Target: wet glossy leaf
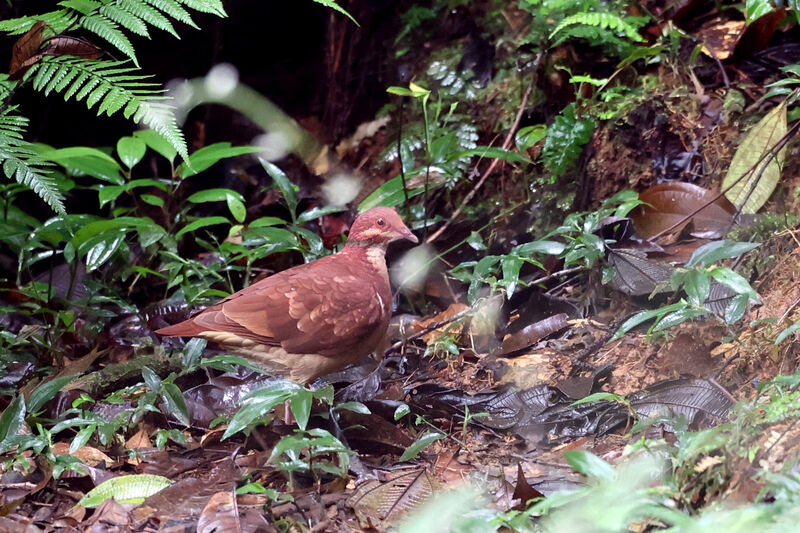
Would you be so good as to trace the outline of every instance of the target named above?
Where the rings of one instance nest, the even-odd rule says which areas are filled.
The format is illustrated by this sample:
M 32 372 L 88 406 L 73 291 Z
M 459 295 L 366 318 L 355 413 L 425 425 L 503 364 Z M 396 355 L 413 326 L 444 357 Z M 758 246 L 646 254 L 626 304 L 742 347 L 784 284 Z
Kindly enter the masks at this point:
M 169 413 L 176 418 L 179 422 L 185 426 L 189 426 L 190 422 L 187 407 L 180 389 L 174 383 L 163 383 L 163 389 L 162 396 L 167 406 Z
M 710 271 L 711 276 L 719 283 L 729 288 L 740 295 L 746 295 L 750 297 L 755 297 L 757 296 L 754 290 L 746 279 L 731 269 L 726 267 L 717 267 Z
M 165 139 L 162 135 L 154 131 L 155 130 L 139 130 L 133 133 L 134 137 L 142 139 L 148 147 L 164 157 L 171 162 L 175 159 L 177 152 L 171 143 Z
M 176 233 L 175 237 L 179 238 L 186 233 L 195 231 L 198 229 L 209 226 L 220 224 L 229 224 L 230 222 L 227 218 L 220 216 L 214 216 L 212 217 L 207 217 L 196 220 L 188 224 L 182 228 Z
M 520 152 L 524 152 L 547 136 L 547 127 L 543 124 L 521 127 L 515 135 L 515 143 Z
M 223 440 L 246 428 L 268 414 L 273 407 L 291 398 L 293 394 L 302 389 L 299 384 L 283 380 L 277 380 L 249 394 L 244 398 L 242 407 L 237 412 L 231 420 L 223 436 Z
M 262 148 L 250 146 L 233 146 L 227 142 L 220 142 L 204 147 L 196 151 L 190 155 L 187 163 L 182 163 L 177 170 L 178 175 L 183 179 L 197 174 L 210 167 L 222 159 L 259 152 Z
M 26 406 L 25 401 L 22 395 L 17 395 L 9 404 L 0 416 L 0 451 L 4 451 L 8 448 L 6 441 L 10 438 L 15 436 L 24 422 L 26 415 Z
M 59 391 L 69 382 L 77 376 L 74 375 L 67 375 L 54 378 L 39 385 L 33 390 L 29 396 L 27 404 L 30 412 L 34 413 L 40 409 L 49 401 L 54 398 Z
M 86 241 L 79 249 L 79 254 L 83 256 L 84 250 L 87 250 L 85 260 L 87 272 L 92 272 L 107 262 L 120 247 L 124 241 L 127 231 L 124 229 L 116 229 L 93 237 Z
M 407 404 L 403 403 L 396 408 L 394 414 L 394 420 L 397 421 L 410 413 L 410 408 Z
M 725 309 L 725 313 L 724 317 L 727 324 L 732 324 L 738 322 L 744 317 L 750 298 L 749 294 L 739 294 L 731 299 Z

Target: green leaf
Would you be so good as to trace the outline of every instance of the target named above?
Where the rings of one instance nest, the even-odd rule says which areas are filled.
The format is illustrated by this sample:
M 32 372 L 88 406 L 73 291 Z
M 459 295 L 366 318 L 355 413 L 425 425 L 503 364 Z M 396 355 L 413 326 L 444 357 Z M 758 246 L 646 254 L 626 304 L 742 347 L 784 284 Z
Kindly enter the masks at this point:
M 338 206 L 327 206 L 325 207 L 313 207 L 300 214 L 297 218 L 297 223 L 299 224 L 317 219 L 325 215 L 342 212 L 345 208 Z
M 6 451 L 9 447 L 8 440 L 14 437 L 24 422 L 26 415 L 26 406 L 24 398 L 18 394 L 8 405 L 0 416 L 0 451 Z
M 305 389 L 301 389 L 293 393 L 290 402 L 291 411 L 295 418 L 300 429 L 305 430 L 309 419 L 313 402 L 313 396 L 312 392 Z
M 547 131 L 547 126 L 543 124 L 539 124 L 520 128 L 515 135 L 515 143 L 521 154 L 525 152 L 534 145 L 546 137 Z
M 732 298 L 726 307 L 724 316 L 726 324 L 734 324 L 743 318 L 747 308 L 750 298 L 748 294 L 738 294 Z
M 561 254 L 566 248 L 565 244 L 560 242 L 547 240 L 538 240 L 535 241 L 518 245 L 511 249 L 511 253 L 515 254 L 522 257 L 530 257 L 536 254 L 541 254 L 557 256 Z
M 692 305 L 701 306 L 708 297 L 710 289 L 710 278 L 707 271 L 696 269 L 692 269 L 687 271 L 683 282 L 683 286 L 689 301 Z
M 95 424 L 91 424 L 84 427 L 76 434 L 71 443 L 69 449 L 70 454 L 73 454 L 86 444 L 97 429 L 97 426 Z
M 583 150 L 583 146 L 589 142 L 597 123 L 591 118 L 578 119 L 575 114 L 575 104 L 571 103 L 564 108 L 560 114 L 556 116 L 553 123 L 547 131 L 545 144 L 543 148 L 542 157 L 546 167 L 553 175 L 551 182 L 564 174 L 575 165 Z
M 186 233 L 195 231 L 201 228 L 213 225 L 222 224 L 229 224 L 230 222 L 227 218 L 220 216 L 215 216 L 211 217 L 206 217 L 193 221 L 182 228 L 176 233 L 175 238 L 179 238 Z
M 150 205 L 158 207 L 164 207 L 164 201 L 161 197 L 150 194 L 142 194 L 140 197 L 141 200 Z
M 395 409 L 394 416 L 394 420 L 397 421 L 410 413 L 410 408 L 406 403 L 402 403 Z
M 706 309 L 697 309 L 688 307 L 686 308 L 677 310 L 664 316 L 657 323 L 654 328 L 654 331 L 662 331 L 691 319 L 703 316 L 710 314 L 710 311 Z
M 768 157 L 766 167 L 763 161 L 747 176 L 741 178 L 765 154 L 787 133 L 786 101 L 784 101 L 768 113 L 748 134 L 738 147 L 721 186 L 723 190 L 732 187 L 724 195 L 745 214 L 755 213 L 764 205 L 774 190 L 779 180 L 785 157 L 786 147 L 782 148 L 773 158 Z
M 111 478 L 100 484 L 86 494 L 77 504 L 87 508 L 95 508 L 109 498 L 114 498 L 118 503 L 140 504 L 148 497 L 171 485 L 171 481 L 165 477 L 148 474 L 138 474 Z
M 429 431 L 422 435 L 413 443 L 405 449 L 399 460 L 400 462 L 412 460 L 428 446 L 438 440 L 444 439 L 446 435 L 439 432 Z
M 236 221 L 240 223 L 244 222 L 246 215 L 246 208 L 244 204 L 240 199 L 233 195 L 229 194 L 226 197 L 226 202 L 230 212 Z
M 358 212 L 363 212 L 374 207 L 382 206 L 389 207 L 393 207 L 401 204 L 405 202 L 405 195 L 401 176 L 398 175 L 385 182 L 362 201 L 358 207 Z M 407 192 L 409 199 L 421 194 L 424 190 L 423 186 L 415 189 L 409 189 Z
M 525 163 L 532 163 L 532 161 L 518 153 L 497 147 L 483 146 L 478 146 L 478 147 L 455 154 L 450 158 L 455 159 L 466 157 L 477 156 L 508 161 L 508 162 Z
M 303 389 L 299 384 L 283 380 L 277 380 L 269 383 L 264 387 L 250 393 L 244 398 L 242 406 L 231 420 L 222 438 L 224 440 L 238 432 L 243 430 L 268 414 L 273 407 L 289 399 L 298 391 Z
M 281 192 L 286 202 L 293 219 L 296 215 L 297 204 L 296 187 L 288 178 L 284 172 L 278 167 L 262 158 L 258 158 L 262 166 L 265 170 L 272 178 L 275 184 Z
M 127 234 L 127 229 L 113 229 L 90 238 L 83 243 L 78 250 L 79 257 L 85 254 L 86 272 L 92 272 L 100 267 L 108 261 L 120 247 L 123 243 Z
M 730 240 L 721 240 L 708 243 L 696 249 L 692 254 L 686 264 L 686 268 L 692 268 L 699 265 L 704 267 L 708 267 L 721 260 L 726 259 L 735 258 L 754 249 L 760 245 L 759 243 L 728 241 Z
M 28 410 L 33 413 L 37 412 L 40 409 L 49 401 L 69 382 L 77 376 L 70 374 L 54 378 L 38 385 L 30 394 L 28 400 Z
M 366 415 L 372 414 L 370 410 L 367 406 L 360 402 L 354 401 L 348 401 L 337 405 L 334 409 L 338 411 L 341 410 L 347 410 L 356 413 Z
M 711 276 L 718 282 L 734 291 L 739 295 L 744 295 L 755 298 L 757 296 L 755 291 L 746 279 L 731 269 L 726 267 L 716 267 L 710 271 Z
M 335 0 L 312 0 L 320 4 L 330 8 L 348 17 L 355 25 L 360 27 L 359 23 L 356 20 L 352 15 L 343 8 L 337 4 Z
M 147 145 L 142 139 L 134 137 L 121 137 L 117 143 L 117 152 L 120 159 L 128 168 L 131 168 L 141 161 L 146 151 Z
M 674 311 L 684 309 L 687 305 L 685 301 L 682 301 L 657 309 L 642 311 L 636 313 L 630 318 L 625 321 L 611 339 L 613 341 L 618 339 L 631 330 L 641 324 L 656 317 L 663 316 Z
M 146 385 L 150 390 L 156 393 L 160 393 L 163 385 L 161 378 L 151 369 L 147 366 L 143 366 L 141 372 Z
M 189 156 L 187 163 L 182 163 L 177 170 L 178 175 L 183 179 L 197 174 L 210 167 L 222 159 L 259 152 L 262 148 L 250 146 L 233 146 L 227 142 L 220 142 L 204 147 L 196 151 Z
M 597 480 L 606 481 L 613 481 L 615 477 L 614 468 L 608 463 L 604 461 L 592 453 L 584 450 L 572 450 L 564 452 L 564 457 L 571 466 L 578 472 L 586 476 Z
M 168 161 L 173 162 L 177 154 L 176 150 L 168 140 L 162 135 L 151 129 L 134 131 L 133 137 L 142 139 L 147 146 L 167 159 Z
M 173 415 L 179 422 L 185 426 L 190 426 L 190 421 L 187 406 L 180 390 L 174 383 L 163 383 L 163 388 L 162 397 L 167 406 L 169 413 Z
M 191 338 L 186 344 L 182 352 L 182 362 L 185 369 L 191 369 L 199 364 L 201 356 L 207 345 L 207 341 L 205 339 L 197 338 Z
M 776 338 L 774 342 L 775 345 L 779 345 L 791 335 L 795 333 L 800 330 L 800 322 L 795 322 L 781 332 Z M 2 430 L 0 430 L 0 436 L 2 436 Z M 2 422 L 0 420 L 0 426 L 2 426 Z M 0 438 L 0 442 L 2 442 L 2 438 Z
M 776 8 L 771 0 L 745 0 L 745 7 L 746 21 L 748 25 L 757 20 L 763 16 L 773 12 Z

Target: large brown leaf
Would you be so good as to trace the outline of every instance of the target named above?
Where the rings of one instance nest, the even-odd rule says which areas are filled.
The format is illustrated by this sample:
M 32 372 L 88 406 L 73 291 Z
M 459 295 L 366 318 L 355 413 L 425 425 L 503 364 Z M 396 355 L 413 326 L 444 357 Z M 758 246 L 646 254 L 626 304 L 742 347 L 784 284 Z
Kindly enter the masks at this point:
M 652 187 L 639 194 L 639 198 L 648 205 L 640 206 L 630 214 L 638 234 L 645 238 L 649 238 L 679 223 L 678 228 L 682 229 L 691 221 L 693 226 L 692 234 L 699 237 L 711 238 L 720 236 L 731 224 L 736 210 L 732 203 L 723 197 L 715 198 L 717 194 L 696 185 L 682 182 L 667 182 Z M 704 206 L 703 209 L 689 218 L 687 216 Z

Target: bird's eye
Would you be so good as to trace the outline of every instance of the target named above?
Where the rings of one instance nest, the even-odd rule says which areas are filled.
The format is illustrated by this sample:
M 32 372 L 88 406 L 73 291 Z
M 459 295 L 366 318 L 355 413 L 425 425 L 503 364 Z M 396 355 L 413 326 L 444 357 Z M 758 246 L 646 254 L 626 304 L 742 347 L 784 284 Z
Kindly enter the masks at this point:
M 386 225 L 385 224 L 385 221 L 382 219 L 378 219 L 377 221 L 377 225 L 382 226 Z

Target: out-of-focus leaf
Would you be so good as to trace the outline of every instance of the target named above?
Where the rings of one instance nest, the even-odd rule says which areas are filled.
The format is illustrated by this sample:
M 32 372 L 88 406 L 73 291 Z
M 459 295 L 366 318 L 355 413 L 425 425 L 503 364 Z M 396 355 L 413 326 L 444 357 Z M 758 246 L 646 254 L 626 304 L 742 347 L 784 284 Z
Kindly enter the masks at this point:
M 323 207 L 314 207 L 307 210 L 300 214 L 297 218 L 297 222 L 298 224 L 314 220 L 325 215 L 342 212 L 344 209 L 339 206 L 327 206 Z
M 787 133 L 786 101 L 784 101 L 768 113 L 748 134 L 738 147 L 721 186 L 723 190 L 733 186 L 724 195 L 744 213 L 756 213 L 766 202 L 778 183 L 785 156 L 785 147 L 779 151 L 774 158 L 770 158 L 766 168 L 763 161 L 746 177 L 739 179 Z
M 495 159 L 499 159 L 510 162 L 523 163 L 532 163 L 529 159 L 518 153 L 507 150 L 499 147 L 482 146 L 455 154 L 451 157 L 457 158 L 477 156 Z
M 442 439 L 446 437 L 446 435 L 442 433 L 431 431 L 429 431 L 420 436 L 416 441 L 407 448 L 400 457 L 399 462 L 408 461 L 414 458 L 428 446 L 434 442 Z
M 523 153 L 538 142 L 545 138 L 547 133 L 547 126 L 542 124 L 520 128 L 515 135 L 515 143 L 520 152 Z
M 589 142 L 597 123 L 591 118 L 577 119 L 575 112 L 575 104 L 571 103 L 564 108 L 547 130 L 545 144 L 542 153 L 542 157 L 546 167 L 552 174 L 552 182 L 574 166 L 582 152 L 583 146 Z
M 592 453 L 584 450 L 570 450 L 563 453 L 564 457 L 573 468 L 580 473 L 594 479 L 609 481 L 613 479 L 615 475 L 613 467 Z
M 743 318 L 747 308 L 750 298 L 749 294 L 738 294 L 731 299 L 725 309 L 724 317 L 727 324 L 734 324 Z
M 781 332 L 775 339 L 774 344 L 777 345 L 781 343 L 785 340 L 791 335 L 800 330 L 800 321 L 792 324 Z M 0 436 L 2 433 L 0 430 Z
M 162 476 L 147 474 L 138 474 L 111 478 L 100 484 L 86 494 L 77 504 L 91 509 L 98 506 L 108 498 L 113 498 L 120 503 L 140 504 L 147 498 L 173 483 L 168 479 Z
M 395 410 L 394 415 L 394 420 L 396 421 L 400 419 L 406 415 L 410 413 L 410 408 L 407 404 L 403 403 L 398 406 Z
M 170 142 L 165 139 L 162 135 L 152 130 L 149 129 L 145 130 L 139 130 L 133 133 L 134 137 L 142 139 L 147 146 L 164 157 L 171 162 L 175 159 L 177 152 Z

